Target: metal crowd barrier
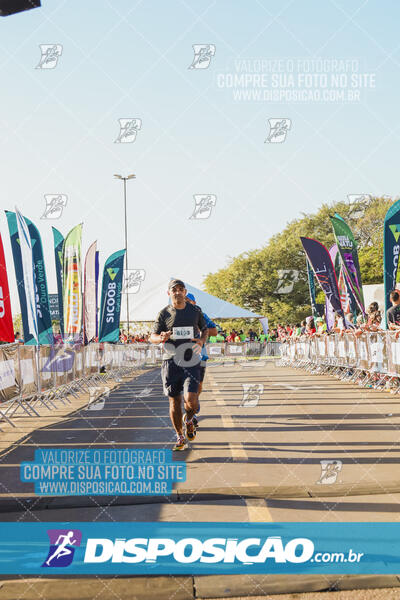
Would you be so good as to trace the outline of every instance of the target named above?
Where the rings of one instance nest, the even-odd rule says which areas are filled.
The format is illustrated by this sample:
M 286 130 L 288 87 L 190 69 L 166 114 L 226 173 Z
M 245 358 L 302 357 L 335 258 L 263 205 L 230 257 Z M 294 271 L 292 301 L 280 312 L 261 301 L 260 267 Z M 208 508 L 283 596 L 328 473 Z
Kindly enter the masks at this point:
M 86 346 L 79 345 L 61 344 L 53 346 L 35 346 L 13 343 L 0 345 L 0 418 L 15 427 L 12 418 L 19 411 L 28 416 L 38 416 L 37 407 L 41 406 L 50 410 L 57 407 L 58 402 L 64 405 L 71 403 L 70 396 L 75 397 L 81 392 L 89 392 L 95 387 L 102 387 L 110 378 L 120 382 L 123 377 L 127 377 L 143 366 L 156 366 L 161 362 L 161 346 L 146 343 L 124 344 L 92 343 Z M 280 356 L 280 342 L 245 342 L 243 343 L 225 343 L 207 344 L 207 349 L 210 359 L 217 359 L 223 357 L 247 357 Z
M 365 332 L 358 336 L 351 334 L 332 334 L 305 339 L 289 340 L 281 344 L 281 364 L 305 369 L 312 373 L 331 373 L 342 379 L 356 381 L 361 385 L 378 388 L 383 386 L 396 379 L 400 379 L 400 338 L 396 339 L 395 333 L 388 331 L 380 332 Z M 400 381 L 395 390 L 400 391 Z
M 64 344 L 53 346 L 33 346 L 15 343 L 0 345 L 0 418 L 15 426 L 12 420 L 17 411 L 21 411 L 27 416 L 39 416 L 36 408 L 38 404 L 50 410 L 57 407 L 57 401 L 65 405 L 71 402 L 69 396 L 77 397 L 80 392 L 90 392 L 94 387 L 103 386 L 110 379 L 121 381 L 121 377 L 129 377 L 138 369 L 146 365 L 156 365 L 162 356 L 160 348 L 147 344 L 126 345 L 103 343 L 92 343 L 86 346 Z
M 280 356 L 280 342 L 267 342 L 263 343 L 259 342 L 248 342 L 234 343 L 227 342 L 223 343 L 207 343 L 206 346 L 207 352 L 210 360 L 225 357 L 249 357 Z

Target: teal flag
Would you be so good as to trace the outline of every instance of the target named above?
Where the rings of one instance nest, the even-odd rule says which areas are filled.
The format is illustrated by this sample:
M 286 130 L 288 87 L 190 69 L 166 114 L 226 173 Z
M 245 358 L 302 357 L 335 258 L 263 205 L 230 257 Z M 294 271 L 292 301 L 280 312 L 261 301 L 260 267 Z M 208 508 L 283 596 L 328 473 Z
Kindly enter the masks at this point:
M 16 278 L 17 287 L 20 305 L 23 329 L 24 344 L 36 344 L 35 338 L 29 326 L 28 312 L 27 307 L 27 301 L 25 292 L 21 250 L 16 216 L 15 212 L 5 211 L 9 230 Z
M 36 288 L 36 307 L 38 327 L 38 341 L 40 345 L 45 344 L 50 345 L 54 343 L 48 291 L 47 282 L 41 237 L 37 228 L 28 218 L 24 217 L 26 223 L 28 227 L 29 234 L 31 239 Z
M 123 249 L 112 254 L 107 260 L 104 266 L 102 288 L 100 316 L 99 342 L 118 342 L 119 338 L 120 315 L 121 309 L 121 298 L 125 249 Z
M 307 268 L 308 280 L 310 296 L 311 306 L 312 310 L 312 314 L 315 320 L 319 316 L 316 303 L 316 298 L 315 283 L 314 274 L 309 262 L 306 258 Z
M 64 238 L 60 231 L 53 227 L 52 227 L 54 243 L 54 252 L 55 258 L 56 276 L 57 284 L 58 300 L 60 320 L 60 327 L 61 335 L 64 335 L 63 301 L 63 250 Z

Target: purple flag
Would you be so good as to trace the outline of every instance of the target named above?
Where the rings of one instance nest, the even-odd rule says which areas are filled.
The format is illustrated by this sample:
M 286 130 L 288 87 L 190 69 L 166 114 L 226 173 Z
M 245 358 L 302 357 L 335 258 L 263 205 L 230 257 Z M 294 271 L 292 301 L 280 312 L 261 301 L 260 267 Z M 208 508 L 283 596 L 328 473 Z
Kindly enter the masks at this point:
M 311 238 L 304 237 L 300 237 L 304 250 L 311 265 L 317 280 L 333 310 L 337 313 L 344 317 L 343 311 L 340 299 L 338 284 L 333 262 L 329 253 L 326 247 L 318 241 Z

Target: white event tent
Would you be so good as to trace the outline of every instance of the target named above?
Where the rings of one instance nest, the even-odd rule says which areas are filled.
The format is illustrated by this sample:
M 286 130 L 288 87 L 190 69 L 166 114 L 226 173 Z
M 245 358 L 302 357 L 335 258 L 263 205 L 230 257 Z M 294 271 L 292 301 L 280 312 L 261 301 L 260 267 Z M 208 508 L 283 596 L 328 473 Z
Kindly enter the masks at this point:
M 147 322 L 154 321 L 159 311 L 169 304 L 169 297 L 167 294 L 168 283 L 170 278 L 146 293 L 140 291 L 136 294 L 129 294 L 129 310 L 130 322 Z M 187 291 L 191 293 L 195 296 L 197 305 L 212 319 L 258 318 L 261 316 L 251 311 L 238 306 L 211 295 L 185 282 Z M 123 293 L 121 305 L 121 324 L 126 322 L 126 297 Z

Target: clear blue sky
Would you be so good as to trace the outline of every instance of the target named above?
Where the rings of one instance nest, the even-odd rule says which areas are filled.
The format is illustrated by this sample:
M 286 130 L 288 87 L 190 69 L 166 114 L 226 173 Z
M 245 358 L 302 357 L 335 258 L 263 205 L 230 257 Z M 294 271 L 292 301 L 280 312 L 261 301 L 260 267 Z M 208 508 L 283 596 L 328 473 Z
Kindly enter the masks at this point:
M 142 294 L 173 274 L 200 288 L 204 276 L 226 265 L 229 258 L 265 244 L 269 237 L 282 229 L 289 220 L 317 209 L 321 203 L 346 199 L 347 194 L 364 193 L 398 195 L 398 175 L 400 43 L 398 37 L 400 3 L 356 0 L 281 2 L 267 0 L 229 1 L 42 0 L 42 8 L 0 19 L 0 60 L 1 94 L 0 131 L 1 207 L 13 210 L 15 205 L 40 228 L 44 247 L 50 293 L 56 291 L 51 224 L 66 234 L 75 224 L 84 221 L 83 252 L 97 238 L 102 264 L 108 255 L 124 246 L 122 182 L 114 181 L 113 173 L 136 173 L 138 179 L 128 183 L 129 266 L 147 270 Z M 370 75 L 358 101 L 312 101 L 236 99 L 232 90 L 220 86 L 227 74 L 249 73 L 259 59 L 267 71 L 277 70 L 277 60 L 296 66 L 302 59 L 313 74 L 311 60 L 356 60 L 356 73 Z M 67 193 L 69 203 L 58 221 L 41 220 L 47 193 Z M 194 205 L 193 194 L 214 193 L 218 201 L 208 220 L 189 220 Z M 118 118 L 140 118 L 143 124 L 134 143 L 114 144 L 119 131 Z M 192 44 L 214 44 L 217 49 L 208 69 L 189 69 L 193 56 Z M 293 123 L 284 143 L 264 143 L 269 132 L 268 118 L 289 118 Z M 62 44 L 63 51 L 55 69 L 35 69 L 40 59 L 39 44 Z M 0 221 L 12 291 L 13 312 L 19 312 L 7 225 L 3 210 Z M 351 89 L 349 71 L 345 94 Z

